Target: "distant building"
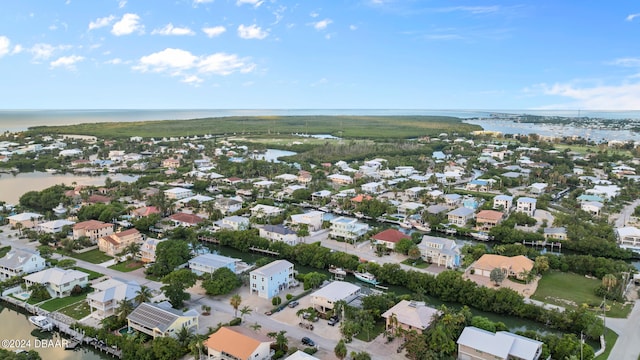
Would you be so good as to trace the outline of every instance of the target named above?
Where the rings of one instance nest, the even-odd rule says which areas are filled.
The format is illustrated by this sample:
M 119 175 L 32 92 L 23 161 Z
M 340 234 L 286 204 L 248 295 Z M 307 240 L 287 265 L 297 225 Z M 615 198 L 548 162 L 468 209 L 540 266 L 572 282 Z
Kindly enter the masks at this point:
M 168 239 L 161 239 L 147 238 L 141 247 L 140 252 L 140 260 L 145 263 L 152 263 L 156 261 L 156 252 L 158 244 Z
M 331 181 L 332 183 L 340 185 L 345 185 L 352 184 L 353 180 L 350 176 L 338 174 L 333 174 L 328 176 L 327 175 L 327 179 Z
M 141 244 L 144 240 L 143 234 L 136 229 L 132 228 L 124 231 L 109 235 L 103 237 L 98 240 L 98 246 L 101 251 L 110 256 L 114 257 L 118 254 L 122 252 L 126 247 L 133 243 L 137 243 Z
M 325 313 L 334 308 L 336 302 L 341 301 L 350 302 L 359 296 L 361 292 L 361 288 L 358 286 L 348 282 L 340 281 L 334 281 L 311 294 L 311 303 L 313 307 L 321 313 Z
M 299 240 L 298 236 L 296 232 L 282 225 L 271 225 L 267 224 L 259 229 L 259 233 L 260 237 L 274 241 L 278 241 L 283 242 L 291 246 L 293 246 L 297 244 Z
M 494 197 L 493 202 L 493 208 L 496 209 L 500 209 L 500 208 L 507 212 L 509 212 L 513 204 L 513 197 L 508 195 L 498 195 Z
M 193 192 L 189 189 L 187 189 L 179 187 L 175 187 L 164 191 L 165 196 L 169 199 L 172 200 L 178 200 L 193 196 Z
M 60 233 L 65 226 L 75 225 L 75 222 L 67 220 L 60 219 L 58 220 L 49 221 L 41 223 L 36 226 L 36 231 L 42 233 L 46 233 L 51 234 Z
M 640 252 L 640 229 L 633 227 L 622 227 L 615 230 L 617 238 L 618 243 L 621 248 L 630 249 L 637 253 Z
M 537 200 L 533 198 L 527 197 L 521 197 L 517 199 L 516 211 L 525 213 L 529 216 L 534 216 L 535 213 Z
M 258 218 L 265 218 L 272 217 L 280 215 L 284 212 L 284 209 L 278 207 L 260 204 L 259 204 L 251 208 L 251 216 Z
M 295 225 L 304 224 L 308 226 L 308 231 L 317 231 L 321 229 L 322 225 L 323 212 L 319 211 L 312 211 L 305 213 L 301 214 L 297 214 L 291 215 L 291 224 Z
M 210 274 L 221 268 L 225 267 L 232 271 L 232 272 L 236 273 L 236 264 L 241 261 L 240 259 L 232 258 L 215 254 L 203 254 L 191 259 L 188 261 L 189 267 L 191 271 L 198 275 L 206 274 Z
M 250 222 L 248 218 L 240 216 L 230 216 L 224 218 L 216 223 L 217 226 L 223 229 L 238 230 L 246 230 L 250 228 Z
M 23 229 L 29 229 L 35 227 L 43 221 L 44 216 L 36 213 L 25 212 L 19 214 L 10 216 L 8 217 L 9 223 L 12 227 L 16 228 L 19 226 Z
M 475 214 L 474 210 L 465 207 L 461 207 L 447 213 L 449 223 L 454 225 L 461 226 L 465 226 L 467 222 L 473 219 Z
M 331 227 L 330 236 L 334 238 L 339 238 L 352 241 L 360 238 L 369 230 L 369 226 L 367 224 L 358 222 L 357 219 L 344 217 L 339 217 L 331 220 Z
M 405 234 L 398 230 L 394 229 L 388 229 L 371 236 L 371 238 L 375 244 L 380 244 L 390 249 L 394 249 L 396 243 L 402 239 L 411 239 L 411 237 Z
M 169 218 L 172 222 L 174 226 L 190 227 L 198 225 L 204 221 L 204 219 L 194 214 L 179 212 L 169 216 Z
M 266 299 L 270 299 L 282 291 L 294 285 L 296 281 L 294 278 L 294 265 L 286 260 L 277 260 L 250 272 L 250 285 L 251 293 Z
M 543 233 L 544 238 L 546 239 L 567 240 L 567 233 L 566 228 L 562 227 L 547 227 L 549 228 L 544 228 Z
M 492 210 L 481 210 L 476 216 L 476 229 L 480 231 L 488 232 L 494 227 L 498 225 L 502 221 L 503 213 L 498 211 Z

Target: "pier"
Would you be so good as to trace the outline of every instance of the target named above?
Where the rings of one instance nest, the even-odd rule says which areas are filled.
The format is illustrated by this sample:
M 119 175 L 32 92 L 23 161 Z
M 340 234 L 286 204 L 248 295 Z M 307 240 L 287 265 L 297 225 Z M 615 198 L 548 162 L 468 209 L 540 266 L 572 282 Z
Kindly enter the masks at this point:
M 220 243 L 219 239 L 213 237 L 207 236 L 199 236 L 198 239 L 200 241 L 216 244 L 218 244 Z
M 547 248 L 547 246 L 551 247 L 551 250 L 553 253 L 554 247 L 557 247 L 559 252 L 561 249 L 562 244 L 559 242 L 548 242 L 547 240 L 541 241 L 524 241 L 523 239 L 523 245 L 538 247 L 538 246 Z
M 249 250 L 260 253 L 266 254 L 272 256 L 279 256 L 279 252 L 269 250 L 265 249 L 261 249 L 256 247 L 250 247 Z

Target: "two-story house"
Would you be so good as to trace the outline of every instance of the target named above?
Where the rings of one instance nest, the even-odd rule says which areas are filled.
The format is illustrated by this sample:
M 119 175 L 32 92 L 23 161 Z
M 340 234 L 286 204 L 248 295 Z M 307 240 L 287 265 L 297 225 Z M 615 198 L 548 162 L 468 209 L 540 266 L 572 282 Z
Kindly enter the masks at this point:
M 251 293 L 266 299 L 270 299 L 282 291 L 294 285 L 296 281 L 294 278 L 295 273 L 293 264 L 285 260 L 277 260 L 250 272 L 250 285 Z
M 278 216 L 284 212 L 284 209 L 278 207 L 260 204 L 259 204 L 251 208 L 251 216 L 258 218 L 266 218 Z
M 45 259 L 40 256 L 38 252 L 25 249 L 12 248 L 4 257 L 0 258 L 0 282 L 16 276 L 33 273 L 44 269 L 46 265 Z
M 516 211 L 525 213 L 529 216 L 534 216 L 535 213 L 537 200 L 533 198 L 527 197 L 521 197 L 517 199 L 516 210 Z
M 152 263 L 156 261 L 156 252 L 158 244 L 168 239 L 161 239 L 147 238 L 140 248 L 140 260 L 145 263 Z
M 77 223 L 73 226 L 73 239 L 77 240 L 81 237 L 85 237 L 89 238 L 93 243 L 97 242 L 99 238 L 110 235 L 114 233 L 114 224 L 109 223 L 105 223 L 101 221 L 95 220 L 90 220 Z
M 206 274 L 210 274 L 214 272 L 220 268 L 226 267 L 234 273 L 238 272 L 236 266 L 241 260 L 240 259 L 232 258 L 216 254 L 203 254 L 193 258 L 188 261 L 188 265 L 192 272 L 198 275 Z
M 128 246 L 133 243 L 142 244 L 144 240 L 144 236 L 136 228 L 130 229 L 103 237 L 98 240 L 98 244 L 99 250 L 110 256 L 114 257 L 120 253 Z
M 310 295 L 312 305 L 318 312 L 325 313 L 334 308 L 336 302 L 341 301 L 350 302 L 359 296 L 361 292 L 361 288 L 354 284 L 342 281 L 334 281 L 329 284 L 321 288 Z
M 443 238 L 424 235 L 422 241 L 418 246 L 421 251 L 423 259 L 427 262 L 450 268 L 456 268 L 460 266 L 461 260 L 461 251 L 454 240 Z
M 533 360 L 537 360 L 541 357 L 543 343 L 539 341 L 504 331 L 499 331 L 495 333 L 474 327 L 468 326 L 463 331 L 457 341 L 458 347 L 458 359 L 465 360 L 510 360 L 514 359 Z
M 183 312 L 172 308 L 168 302 L 158 303 L 142 303 L 127 316 L 128 328 L 136 330 L 151 336 L 154 338 L 159 337 L 176 337 L 183 327 L 189 331 L 195 333 L 198 329 L 198 312 L 194 310 L 190 310 Z
M 121 301 L 133 301 L 141 287 L 137 282 L 133 281 L 127 282 L 112 278 L 92 285 L 94 292 L 87 295 L 87 302 L 90 308 L 92 317 L 100 320 L 112 315 L 114 315 Z
M 486 232 L 490 231 L 494 227 L 498 225 L 503 219 L 503 213 L 499 211 L 491 210 L 481 210 L 476 216 L 476 230 Z
M 508 195 L 498 195 L 494 197 L 493 202 L 493 208 L 496 209 L 501 209 L 505 211 L 505 212 L 509 212 L 513 204 L 513 197 Z
M 439 312 L 437 309 L 428 306 L 423 302 L 401 300 L 401 301 L 385 312 L 381 316 L 385 319 L 387 331 L 394 332 L 400 329 L 407 331 L 415 330 L 420 333 L 428 328 L 434 318 Z
M 33 228 L 43 221 L 44 216 L 36 213 L 25 212 L 19 214 L 13 215 L 8 217 L 9 223 L 12 227 L 17 228 L 19 227 L 23 229 L 28 229 Z
M 278 241 L 283 242 L 291 246 L 293 246 L 297 244 L 299 240 L 297 233 L 291 229 L 286 227 L 282 225 L 271 225 L 267 224 L 260 228 L 259 229 L 259 233 L 260 237 L 274 241 Z
M 55 298 L 58 297 L 64 297 L 70 295 L 75 286 L 84 287 L 88 284 L 88 280 L 89 274 L 77 270 L 54 268 L 49 268 L 32 274 L 28 275 L 23 278 L 27 288 L 32 286 L 37 283 L 44 285 L 51 296 Z
M 245 217 L 235 215 L 233 216 L 229 216 L 222 219 L 214 223 L 214 225 L 221 229 L 240 230 L 246 230 L 250 228 L 250 220 Z
M 357 219 L 344 217 L 339 217 L 331 220 L 330 223 L 331 223 L 330 236 L 334 238 L 338 238 L 351 241 L 355 241 L 364 235 L 369 229 L 369 225 L 364 223 L 360 223 Z
M 219 198 L 214 201 L 214 207 L 219 210 L 223 215 L 227 215 L 233 213 L 234 213 L 242 208 L 242 201 L 236 199 L 228 198 Z
M 174 200 L 178 200 L 193 196 L 193 192 L 189 189 L 184 188 L 180 187 L 175 187 L 164 191 L 164 193 L 167 198 L 167 199 Z
M 473 219 L 475 214 L 474 210 L 466 207 L 460 207 L 447 213 L 448 221 L 451 224 L 458 226 L 466 226 L 467 222 Z
M 320 211 L 314 211 L 310 211 L 306 213 L 301 214 L 297 214 L 291 215 L 291 224 L 295 225 L 306 224 L 309 231 L 317 231 L 321 229 L 322 225 L 322 221 L 324 213 Z
M 394 249 L 396 243 L 403 239 L 411 239 L 411 237 L 405 234 L 398 230 L 390 228 L 392 229 L 387 229 L 372 236 L 371 237 L 375 244 L 379 244 L 383 245 L 389 249 Z

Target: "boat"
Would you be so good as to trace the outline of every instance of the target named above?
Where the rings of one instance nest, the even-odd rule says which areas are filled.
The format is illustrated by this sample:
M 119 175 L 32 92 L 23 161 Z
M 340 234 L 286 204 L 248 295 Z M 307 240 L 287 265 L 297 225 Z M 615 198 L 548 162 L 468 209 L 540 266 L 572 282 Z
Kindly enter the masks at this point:
M 410 229 L 414 226 L 412 224 L 406 221 L 403 221 L 399 223 L 399 226 L 406 229 Z
M 490 240 L 490 236 L 486 233 L 482 232 L 479 232 L 475 233 L 470 233 L 470 236 L 478 240 L 485 241 L 486 241 Z
M 329 272 L 339 276 L 346 276 L 347 273 L 346 272 L 343 268 L 333 266 L 329 266 L 331 267 L 328 270 Z
M 45 172 L 52 174 L 58 173 L 57 172 L 57 170 L 56 169 L 52 169 L 48 168 L 44 170 L 47 171 Z
M 46 316 L 29 316 L 29 321 L 34 325 L 42 330 L 47 331 L 48 331 L 52 330 L 54 325 L 53 324 Z
M 358 280 L 374 285 L 376 285 L 379 283 L 374 275 L 370 273 L 366 272 L 362 273 L 363 272 L 355 272 L 354 275 Z
M 416 229 L 423 232 L 431 232 L 431 228 L 429 226 L 421 225 L 414 225 L 415 229 Z

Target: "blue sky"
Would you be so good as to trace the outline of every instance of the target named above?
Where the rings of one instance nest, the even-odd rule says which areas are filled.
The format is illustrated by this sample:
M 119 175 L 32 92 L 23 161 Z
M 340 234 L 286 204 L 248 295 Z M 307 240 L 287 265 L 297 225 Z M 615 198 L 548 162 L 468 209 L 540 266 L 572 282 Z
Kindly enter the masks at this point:
M 28 0 L 4 2 L 0 14 L 0 109 L 99 108 L 285 108 L 502 109 L 577 109 L 640 110 L 640 5 L 630 1 L 568 1 L 546 0 L 504 1 L 358 0 L 295 1 L 279 0 Z

